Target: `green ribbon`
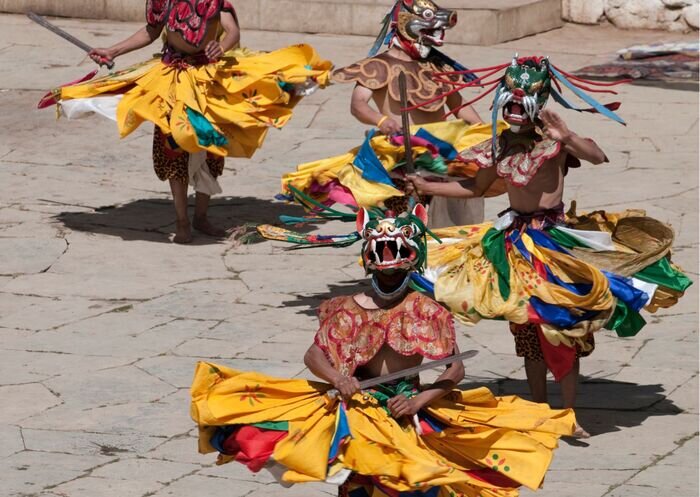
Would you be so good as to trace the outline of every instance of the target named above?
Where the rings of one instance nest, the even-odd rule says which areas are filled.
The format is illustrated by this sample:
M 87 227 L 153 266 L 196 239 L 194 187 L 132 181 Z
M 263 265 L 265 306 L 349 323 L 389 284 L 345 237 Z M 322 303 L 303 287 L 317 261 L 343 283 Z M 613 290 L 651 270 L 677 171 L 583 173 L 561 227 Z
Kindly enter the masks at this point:
M 606 329 L 616 332 L 619 337 L 631 337 L 636 335 L 646 324 L 646 322 L 640 314 L 632 309 L 623 302 L 618 300 L 612 316 L 606 325 Z
M 510 266 L 508 262 L 507 257 L 505 238 L 505 233 L 492 227 L 483 237 L 481 242 L 484 254 L 494 267 L 497 273 L 499 290 L 503 300 L 507 301 L 510 296 L 511 291 L 510 286 Z
M 289 423 L 286 421 L 281 421 L 277 422 L 270 422 L 252 423 L 251 425 L 259 428 L 274 431 L 288 431 L 289 427 Z
M 418 390 L 413 383 L 407 380 L 402 380 L 394 385 L 378 385 L 372 390 L 368 392 L 371 396 L 377 400 L 382 408 L 390 415 L 390 411 L 387 406 L 388 402 L 390 399 L 399 395 L 403 395 L 409 399 L 414 397 L 418 394 Z
M 568 249 L 577 248 L 590 248 L 582 243 L 571 235 L 560 230 L 554 227 L 546 231 L 550 237 L 561 246 Z
M 684 274 L 673 267 L 667 257 L 662 259 L 638 272 L 634 276 L 640 280 L 659 285 L 659 286 L 668 288 L 678 292 L 683 292 L 692 285 L 692 281 Z

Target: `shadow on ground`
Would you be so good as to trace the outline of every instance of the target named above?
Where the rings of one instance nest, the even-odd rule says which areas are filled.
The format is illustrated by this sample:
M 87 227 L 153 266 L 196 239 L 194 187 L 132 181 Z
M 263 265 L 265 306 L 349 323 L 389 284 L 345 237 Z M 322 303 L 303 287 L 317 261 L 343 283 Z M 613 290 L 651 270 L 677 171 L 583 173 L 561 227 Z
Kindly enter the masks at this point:
M 655 416 L 673 416 L 683 412 L 666 395 L 662 384 L 647 384 L 647 385 L 581 376 L 577 400 L 576 414 L 578 422 L 594 436 L 617 431 L 627 428 L 642 425 L 647 418 Z M 526 399 L 530 399 L 528 386 L 526 380 L 507 378 L 498 379 L 490 378 L 480 378 L 468 376 L 460 388 L 467 389 L 485 386 L 497 395 L 517 395 Z M 550 405 L 557 408 L 562 406 L 559 385 L 553 382 L 548 383 Z
M 300 307 L 305 308 L 298 311 L 298 313 L 313 316 L 317 315 L 319 304 L 324 301 L 334 297 L 354 295 L 365 291 L 371 288 L 370 279 L 363 279 L 361 280 L 349 280 L 329 285 L 327 291 L 323 293 L 301 295 L 297 295 L 295 300 L 286 301 L 281 304 L 286 307 Z
M 71 230 L 119 237 L 126 241 L 139 240 L 166 243 L 170 243 L 169 234 L 174 231 L 174 209 L 171 201 L 167 199 L 141 199 L 125 204 L 101 207 L 91 212 L 62 212 L 53 217 Z M 302 207 L 291 204 L 252 197 L 217 197 L 210 205 L 209 216 L 212 223 L 225 229 L 236 230 L 243 227 L 261 224 L 279 224 L 279 215 L 300 216 L 304 214 Z M 194 244 L 203 244 L 220 243 L 220 239 L 208 237 L 194 232 Z M 257 242 L 262 241 L 260 237 L 248 237 L 245 242 Z M 193 212 L 194 196 L 190 196 L 190 216 Z

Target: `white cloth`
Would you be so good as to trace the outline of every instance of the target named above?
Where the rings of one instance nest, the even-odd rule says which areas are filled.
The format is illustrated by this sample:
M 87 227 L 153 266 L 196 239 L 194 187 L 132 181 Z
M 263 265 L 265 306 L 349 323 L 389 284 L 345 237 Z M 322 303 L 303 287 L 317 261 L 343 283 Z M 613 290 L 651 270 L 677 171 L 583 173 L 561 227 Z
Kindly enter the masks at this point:
M 643 292 L 648 296 L 647 303 L 651 301 L 658 288 L 658 285 L 651 283 L 645 282 L 636 278 L 632 277 L 631 279 L 634 287 L 635 288 Z
M 204 151 L 194 153 L 190 153 L 189 157 L 188 168 L 189 182 L 193 187 L 196 192 L 205 194 L 210 196 L 221 193 L 223 190 L 218 182 L 211 173 L 206 163 L 207 153 Z
M 62 115 L 69 119 L 78 119 L 90 115 L 94 113 L 115 121 L 117 120 L 117 107 L 123 96 L 121 95 L 105 96 L 74 99 L 62 101 L 60 104 L 60 110 Z
M 557 229 L 569 235 L 582 243 L 588 247 L 597 251 L 615 251 L 616 249 L 613 243 L 610 233 L 598 231 L 590 231 L 573 229 L 562 226 L 557 226 Z

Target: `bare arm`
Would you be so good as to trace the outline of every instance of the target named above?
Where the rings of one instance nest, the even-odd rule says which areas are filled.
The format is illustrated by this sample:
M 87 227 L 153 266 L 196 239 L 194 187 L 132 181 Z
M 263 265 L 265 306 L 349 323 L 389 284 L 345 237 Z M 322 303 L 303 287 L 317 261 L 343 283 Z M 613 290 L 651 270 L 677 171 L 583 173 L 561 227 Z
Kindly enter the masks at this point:
M 205 49 L 205 53 L 210 61 L 216 61 L 227 52 L 239 44 L 240 40 L 240 29 L 233 15 L 229 12 L 221 12 L 220 17 L 220 22 L 225 34 L 221 40 L 213 40 L 206 45 Z
M 304 357 L 304 362 L 306 366 L 315 376 L 331 384 L 340 392 L 343 397 L 347 399 L 360 390 L 359 381 L 353 377 L 344 376 L 333 367 L 322 350 L 314 343 L 307 351 Z
M 98 63 L 102 63 L 110 61 L 119 56 L 144 47 L 151 44 L 154 40 L 158 38 L 162 30 L 162 26 L 156 27 L 146 25 L 128 38 L 108 48 L 95 48 L 89 53 L 90 57 Z
M 470 105 L 460 109 L 456 115 L 456 117 L 463 120 L 470 125 L 474 124 L 478 124 L 483 122 L 481 118 L 472 105 Z M 458 92 L 449 96 L 447 100 L 447 105 L 450 110 L 456 109 L 462 105 L 464 101 L 462 97 Z
M 464 377 L 465 372 L 463 364 L 460 360 L 449 365 L 433 384 L 429 386 L 416 396 L 410 399 L 402 395 L 390 399 L 387 406 L 395 418 L 405 415 L 412 415 L 418 412 L 420 409 L 434 401 L 447 395 Z M 459 353 L 459 348 L 455 345 L 455 354 Z
M 224 37 L 220 43 L 224 52 L 226 52 L 237 46 L 240 41 L 240 29 L 233 15 L 229 12 L 222 12 L 220 18 L 222 27 L 225 33 Z
M 473 198 L 485 196 L 485 194 L 498 177 L 495 166 L 478 170 L 475 178 L 457 182 L 453 181 L 447 182 L 430 182 L 419 176 L 413 175 L 409 177 L 414 188 L 419 194 L 437 196 L 459 198 Z
M 543 133 L 549 138 L 561 142 L 564 147 L 564 150 L 579 159 L 587 161 L 595 165 L 608 161 L 607 157 L 600 147 L 593 140 L 583 138 L 578 135 L 569 129 L 566 124 L 560 116 L 552 111 L 546 110 L 542 110 L 539 116 L 544 125 Z
M 373 95 L 372 90 L 358 84 L 353 91 L 351 101 L 351 113 L 360 122 L 373 126 L 377 126 L 382 133 L 386 135 L 401 132 L 401 126 L 396 120 L 391 117 L 385 118 L 385 116 L 373 108 L 369 103 Z

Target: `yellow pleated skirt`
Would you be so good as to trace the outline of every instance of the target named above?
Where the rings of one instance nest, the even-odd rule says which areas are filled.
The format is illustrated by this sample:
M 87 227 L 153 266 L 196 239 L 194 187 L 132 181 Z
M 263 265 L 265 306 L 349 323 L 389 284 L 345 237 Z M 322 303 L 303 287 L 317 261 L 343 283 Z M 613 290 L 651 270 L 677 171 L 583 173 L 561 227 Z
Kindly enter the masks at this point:
M 198 364 L 192 388 L 191 414 L 200 429 L 200 453 L 216 452 L 210 441 L 218 427 L 273 422 L 288 422 L 287 434 L 275 447 L 272 459 L 285 468 L 283 480 L 292 483 L 323 481 L 340 469 L 351 470 L 354 474 L 374 477 L 383 487 L 402 492 L 442 487 L 441 492 L 462 494 L 471 497 L 490 495 L 503 497 L 517 495 L 517 487 L 523 485 L 536 489 L 541 485 L 560 436 L 572 434 L 576 418 L 571 410 L 553 410 L 544 404 L 536 404 L 512 396 L 495 398 L 487 388 L 464 391 L 456 390 L 424 410 L 443 430 L 421 435 L 409 419 L 394 420 L 372 395 L 358 393 L 346 404 L 326 396 L 329 385 L 301 380 L 278 379 L 251 372 L 244 373 L 221 366 L 203 362 Z M 341 409 L 347 421 L 351 435 L 333 461 L 329 459 Z M 220 463 L 230 462 L 231 457 L 220 456 Z
M 328 85 L 331 63 L 320 58 L 313 48 L 307 45 L 295 45 L 267 53 L 252 52 L 245 49 L 235 49 L 216 62 L 203 65 L 166 64 L 158 57 L 100 78 L 54 90 L 59 105 L 69 100 L 121 96 L 116 112 L 116 119 L 121 137 L 127 136 L 145 121 L 151 121 L 167 135 L 171 135 L 181 148 L 190 153 L 205 151 L 221 156 L 250 157 L 261 146 L 269 128 L 281 128 L 290 120 L 294 106 L 300 99 L 297 93 L 289 90 L 294 85 L 303 85 L 310 82 L 321 87 Z M 206 140 L 191 118 L 192 112 L 202 117 L 212 133 L 225 139 Z

